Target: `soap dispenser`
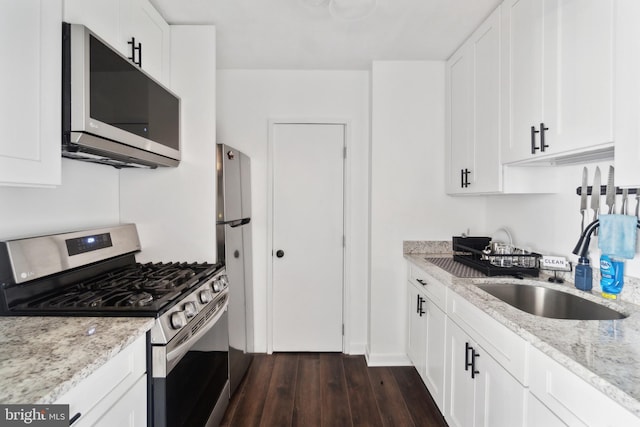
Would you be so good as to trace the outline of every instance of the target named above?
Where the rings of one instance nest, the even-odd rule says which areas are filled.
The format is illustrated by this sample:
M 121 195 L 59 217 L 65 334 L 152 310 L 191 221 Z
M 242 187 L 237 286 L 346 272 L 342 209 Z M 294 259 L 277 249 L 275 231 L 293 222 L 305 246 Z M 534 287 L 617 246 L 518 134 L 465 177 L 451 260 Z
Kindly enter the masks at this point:
M 581 256 L 575 269 L 575 287 L 583 291 L 590 291 L 592 288 L 592 269 L 589 262 L 588 258 L 584 256 Z

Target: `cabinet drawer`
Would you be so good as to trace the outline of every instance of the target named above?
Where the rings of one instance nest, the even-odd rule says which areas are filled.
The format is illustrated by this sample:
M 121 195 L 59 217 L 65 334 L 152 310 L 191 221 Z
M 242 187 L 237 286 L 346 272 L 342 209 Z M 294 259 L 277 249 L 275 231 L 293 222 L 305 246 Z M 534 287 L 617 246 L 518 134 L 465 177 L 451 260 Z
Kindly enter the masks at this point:
M 447 315 L 455 322 L 473 339 L 479 344 L 501 365 L 523 385 L 527 386 L 526 369 L 529 344 L 522 338 L 501 324 L 454 292 L 450 292 L 447 304 Z
M 134 385 L 146 373 L 146 336 L 143 335 L 90 375 L 79 384 L 61 397 L 55 403 L 69 405 L 69 416 L 72 417 L 78 413 L 82 414 L 78 420 L 78 425 L 82 425 L 85 418 L 98 416 L 103 414 L 89 413 L 92 409 L 105 407 L 107 409 Z
M 424 271 L 411 263 L 409 263 L 409 277 L 411 282 L 418 286 L 418 288 L 422 288 L 427 297 L 435 303 L 440 308 L 444 311 L 446 310 L 446 286 Z
M 530 376 L 530 391 L 536 397 L 565 423 L 569 425 L 584 426 L 623 426 L 640 425 L 640 419 L 603 393 L 537 349 L 532 347 L 531 351 Z

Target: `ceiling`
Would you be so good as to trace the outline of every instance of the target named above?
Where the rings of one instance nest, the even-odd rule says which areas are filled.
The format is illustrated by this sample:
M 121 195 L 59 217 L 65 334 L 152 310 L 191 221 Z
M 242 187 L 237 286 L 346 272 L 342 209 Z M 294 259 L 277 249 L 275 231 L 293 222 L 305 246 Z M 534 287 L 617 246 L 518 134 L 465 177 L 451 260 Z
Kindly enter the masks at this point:
M 314 0 L 177 0 L 150 0 L 169 24 L 214 24 L 216 28 L 218 69 L 370 69 L 372 60 L 440 60 L 448 58 L 453 52 L 500 2 L 500 0 L 378 0 L 374 11 L 362 19 L 340 19 L 332 17 L 327 6 L 309 6 Z

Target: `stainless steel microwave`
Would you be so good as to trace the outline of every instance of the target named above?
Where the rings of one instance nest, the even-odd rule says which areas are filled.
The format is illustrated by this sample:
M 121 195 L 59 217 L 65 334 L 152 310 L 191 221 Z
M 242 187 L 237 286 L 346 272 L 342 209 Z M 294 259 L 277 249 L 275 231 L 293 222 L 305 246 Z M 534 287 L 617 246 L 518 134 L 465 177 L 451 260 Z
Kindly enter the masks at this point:
M 140 167 L 155 168 L 159 166 L 178 166 L 180 159 L 180 98 L 101 39 L 84 25 L 63 23 L 62 141 L 62 156 L 70 158 L 120 167 Z

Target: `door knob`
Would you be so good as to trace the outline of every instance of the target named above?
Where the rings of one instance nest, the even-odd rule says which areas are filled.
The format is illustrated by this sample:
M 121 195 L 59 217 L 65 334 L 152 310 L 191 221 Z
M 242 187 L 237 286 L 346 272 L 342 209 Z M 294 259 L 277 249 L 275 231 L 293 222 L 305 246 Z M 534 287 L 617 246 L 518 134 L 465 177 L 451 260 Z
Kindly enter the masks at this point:
M 281 258 L 284 256 L 284 251 L 282 250 L 277 250 L 276 253 L 276 257 Z

